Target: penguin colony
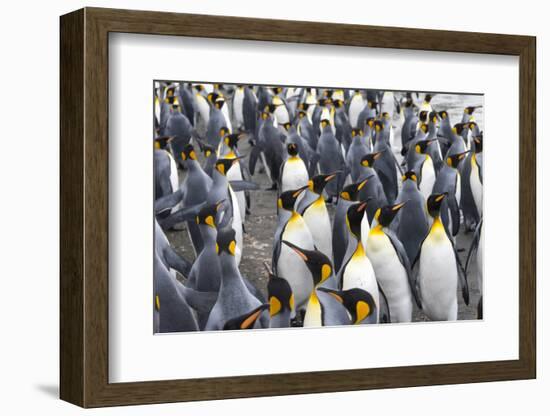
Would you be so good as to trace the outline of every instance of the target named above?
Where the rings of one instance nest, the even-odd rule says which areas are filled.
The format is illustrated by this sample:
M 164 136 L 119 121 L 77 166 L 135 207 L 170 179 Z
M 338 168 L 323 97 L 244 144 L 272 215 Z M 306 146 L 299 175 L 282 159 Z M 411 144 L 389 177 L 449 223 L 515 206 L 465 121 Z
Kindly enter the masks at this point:
M 231 330 L 411 322 L 419 309 L 428 321 L 458 320 L 458 303 L 470 304 L 470 279 L 477 278 L 477 287 L 482 288 L 483 146 L 482 120 L 475 121 L 482 105 L 464 107 L 461 117 L 451 117 L 450 110 L 431 103 L 435 94 L 385 91 L 166 82 L 154 82 L 154 136 L 155 234 L 153 311 L 155 333 L 209 330 Z M 268 178 L 273 214 L 277 217 L 268 261 L 264 262 L 267 287 L 258 287 L 241 272 L 240 263 L 247 254 L 243 238 L 254 209 L 254 193 L 260 189 L 254 178 Z M 177 252 L 166 235 L 188 234 L 189 250 Z M 472 234 L 470 247 L 457 248 L 457 236 L 460 231 Z M 482 318 L 482 295 L 477 303 L 478 318 Z M 460 261 L 458 250 L 467 252 L 466 261 Z

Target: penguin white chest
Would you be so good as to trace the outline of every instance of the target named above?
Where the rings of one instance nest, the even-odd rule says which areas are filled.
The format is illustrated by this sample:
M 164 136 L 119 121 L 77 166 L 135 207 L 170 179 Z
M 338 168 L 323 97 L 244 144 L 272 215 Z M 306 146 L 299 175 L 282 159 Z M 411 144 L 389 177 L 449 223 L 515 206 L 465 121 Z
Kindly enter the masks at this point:
M 244 94 L 243 89 L 239 88 L 236 89 L 233 101 L 233 111 L 237 126 L 237 127 L 241 127 L 244 124 L 243 107 Z
M 470 184 L 476 207 L 480 217 L 483 211 L 482 200 L 482 185 L 480 180 L 480 176 L 479 167 L 476 162 L 475 157 L 472 157 L 471 167 Z
M 323 197 L 321 196 L 314 202 L 308 208 L 304 213 L 303 217 L 312 235 L 315 246 L 332 261 L 333 256 L 332 247 L 332 239 L 330 238 L 332 230 L 330 219 Z
M 310 297 L 307 305 L 306 312 L 304 319 L 304 327 L 319 327 L 323 326 L 322 317 L 322 308 L 319 300 L 315 293 L 313 292 Z
M 422 301 L 423 309 L 427 316 L 433 320 L 457 320 L 457 289 L 458 279 L 457 266 L 453 247 L 446 234 L 443 226 L 439 220 L 436 220 L 422 246 L 419 262 L 419 284 Z
M 290 190 L 297 189 L 306 185 L 307 185 L 309 177 L 305 164 L 303 160 L 297 157 L 289 157 L 285 163 L 284 162 L 281 179 L 281 193 Z
M 435 181 L 435 172 L 433 162 L 430 156 L 426 155 L 426 159 L 422 165 L 421 172 L 421 182 L 419 188 L 421 192 L 425 199 L 426 199 L 431 195 Z

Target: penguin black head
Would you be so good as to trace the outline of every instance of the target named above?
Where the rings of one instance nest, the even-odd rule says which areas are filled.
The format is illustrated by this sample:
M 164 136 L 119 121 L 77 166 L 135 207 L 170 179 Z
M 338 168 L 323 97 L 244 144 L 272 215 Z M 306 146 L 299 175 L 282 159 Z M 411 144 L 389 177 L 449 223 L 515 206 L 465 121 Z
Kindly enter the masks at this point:
M 467 115 L 472 115 L 476 109 L 477 108 L 479 107 L 473 106 L 469 106 L 464 109 L 464 113 L 469 114 Z
M 428 112 L 426 111 L 420 111 L 419 115 L 419 119 L 422 123 L 426 123 L 428 119 Z
M 375 101 L 368 101 L 368 105 L 370 109 L 372 109 L 376 108 L 376 107 L 378 103 Z
M 213 228 L 216 228 L 216 224 L 215 222 L 217 213 L 220 207 L 223 205 L 224 201 L 223 200 L 214 204 L 203 206 L 195 218 L 196 223 L 200 225 L 201 224 L 207 225 Z
M 334 100 L 333 101 L 334 105 L 336 108 L 340 108 L 344 106 L 344 102 L 342 100 L 338 99 Z
M 216 161 L 215 166 L 216 170 L 221 174 L 225 176 L 233 164 L 238 163 L 238 162 L 240 158 L 235 158 L 231 159 L 225 158 L 221 158 Z
M 438 116 L 437 112 L 433 111 L 429 113 L 429 119 L 431 123 L 436 124 L 438 121 Z
M 439 194 L 433 194 L 428 197 L 427 204 L 427 210 L 431 217 L 436 218 L 440 213 L 441 205 L 443 201 L 446 198 L 447 194 L 445 191 L 445 193 Z
M 407 171 L 402 177 L 402 181 L 405 182 L 406 180 L 410 180 L 416 183 L 417 181 L 417 176 L 415 172 L 413 171 Z
M 291 123 L 289 122 L 287 122 L 283 124 L 284 129 L 287 131 L 289 131 L 291 127 Z
M 454 133 L 458 135 L 462 135 L 463 131 L 469 127 L 468 124 L 469 123 L 458 123 L 454 125 L 452 129 Z
M 367 206 L 367 202 L 360 202 L 350 206 L 347 211 L 346 216 L 346 222 L 350 230 L 355 237 L 360 240 L 361 238 L 361 224 Z
M 293 157 L 298 155 L 298 147 L 296 143 L 291 143 L 287 144 L 287 151 L 289 155 Z
M 379 120 L 375 120 L 374 123 L 374 127 L 377 132 L 381 131 L 385 128 L 384 127 L 383 123 Z
M 341 291 L 322 287 L 317 289 L 331 295 L 337 300 L 344 305 L 350 314 L 353 324 L 368 323 L 376 323 L 377 319 L 377 308 L 374 299 L 370 293 L 363 289 L 355 288 Z
M 308 187 L 310 191 L 315 193 L 321 195 L 327 183 L 336 178 L 339 172 L 339 171 L 328 174 L 323 174 L 317 175 L 308 181 Z
M 282 87 L 273 87 L 272 90 L 274 93 L 275 94 L 280 94 L 282 91 L 283 90 Z
M 269 304 L 270 317 L 275 316 L 285 310 L 292 311 L 294 310 L 295 304 L 294 297 L 290 285 L 286 279 L 269 274 L 270 276 L 267 287 Z
M 475 153 L 481 153 L 483 150 L 483 135 L 482 133 L 478 136 L 474 137 Z
M 284 192 L 279 196 L 278 203 L 278 207 L 284 209 L 288 211 L 294 211 L 294 207 L 298 197 L 304 190 L 309 187 L 305 186 L 294 190 L 289 190 Z
M 362 181 L 345 186 L 340 193 L 340 197 L 345 200 L 349 201 L 353 201 L 357 200 L 359 192 L 367 183 L 370 178 L 375 175 L 370 175 Z
M 307 116 L 306 110 L 305 112 L 302 108 L 300 111 L 299 109 L 298 115 L 300 119 L 302 119 Z M 303 106 L 302 104 L 301 106 Z
M 361 165 L 365 167 L 373 167 L 375 161 L 381 157 L 384 150 L 377 152 L 368 154 L 364 156 L 361 160 Z
M 155 149 L 165 149 L 173 138 L 175 137 L 171 136 L 159 136 L 154 139 L 154 145 Z
M 218 99 L 219 98 L 221 98 L 219 94 L 215 93 L 209 93 L 207 96 L 207 100 L 212 104 L 214 105 Z
M 428 124 L 425 123 L 421 123 L 420 128 L 421 129 L 423 133 L 428 133 L 429 129 L 429 128 Z
M 414 103 L 412 97 L 408 96 L 405 102 L 405 107 L 408 108 L 413 107 Z
M 243 136 L 240 134 L 228 134 L 230 135 L 226 135 L 224 139 L 224 143 L 231 149 L 235 149 L 237 146 L 239 139 Z
M 322 130 L 323 129 L 327 127 L 328 126 L 330 126 L 330 121 L 328 119 L 324 119 L 320 121 L 321 125 Z
M 415 151 L 420 154 L 426 154 L 430 145 L 436 140 L 433 139 L 430 139 L 426 140 L 419 140 L 415 146 Z
M 438 112 L 438 114 L 441 118 L 442 119 L 446 119 L 448 118 L 448 114 L 447 111 L 443 110 L 443 111 Z
M 333 102 L 332 101 L 330 98 L 322 98 L 317 101 L 317 102 L 320 107 L 324 107 L 329 104 Z
M 370 117 L 365 120 L 365 125 L 369 127 L 370 128 L 372 128 L 374 125 L 375 119 L 374 117 Z
M 263 311 L 269 308 L 269 304 L 263 304 L 249 312 L 229 320 L 224 324 L 223 330 L 241 330 L 252 329 L 258 319 L 261 315 Z
M 312 275 L 315 287 L 328 279 L 332 274 L 332 265 L 328 257 L 320 251 L 312 250 L 305 250 L 285 240 L 281 242 L 289 247 L 305 262 Z
M 330 98 L 332 97 L 334 92 L 333 91 L 333 90 L 328 89 L 324 91 L 324 96 Z
M 200 84 L 197 84 L 193 86 L 198 92 L 200 92 L 204 90 L 204 86 Z
M 218 255 L 220 255 L 225 252 L 226 253 L 233 256 L 235 255 L 236 247 L 236 234 L 234 229 L 229 226 L 218 230 L 216 241 L 216 251 Z
M 389 113 L 387 112 L 383 112 L 382 115 L 381 115 L 384 120 L 390 120 L 390 118 L 391 118 Z
M 375 214 L 375 218 L 382 227 L 386 227 L 389 226 L 399 211 L 407 202 L 403 202 L 398 204 L 392 205 L 387 205 L 383 207 L 378 209 Z
M 228 133 L 229 135 L 229 129 L 225 126 L 224 126 L 220 128 L 219 132 L 219 136 L 222 138 L 224 138 Z
M 357 137 L 361 138 L 363 135 L 363 131 L 360 129 L 354 129 L 356 128 L 352 129 L 351 134 L 352 137 Z
M 189 143 L 190 144 L 185 145 L 183 151 L 181 152 L 181 156 L 183 160 L 197 160 L 197 158 L 193 145 Z
M 215 149 L 214 147 L 207 143 L 201 142 L 199 140 L 199 143 L 201 150 L 206 158 L 208 158 L 212 155 L 215 155 Z
M 223 98 L 219 98 L 221 99 L 217 99 L 214 103 L 214 105 L 217 109 L 221 110 L 223 107 L 225 103 L 225 100 Z
M 264 107 L 264 113 L 272 113 L 276 110 L 276 106 L 273 104 L 269 104 Z
M 465 158 L 466 154 L 470 152 L 471 151 L 467 151 L 456 154 L 447 157 L 446 161 L 447 165 L 456 169 L 459 165 L 461 161 Z
M 431 94 L 426 94 L 424 100 L 426 103 L 430 103 L 433 97 L 433 95 Z

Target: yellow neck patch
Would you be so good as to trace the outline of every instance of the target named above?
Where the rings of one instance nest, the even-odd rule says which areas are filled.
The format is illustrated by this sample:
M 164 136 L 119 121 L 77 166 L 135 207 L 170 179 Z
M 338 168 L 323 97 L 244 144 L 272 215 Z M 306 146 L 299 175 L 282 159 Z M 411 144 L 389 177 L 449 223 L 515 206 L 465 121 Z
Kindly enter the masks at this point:
M 272 317 L 276 315 L 281 311 L 282 305 L 278 298 L 274 297 L 276 296 L 271 296 L 269 300 L 270 306 L 270 316 Z
M 356 304 L 356 314 L 357 318 L 355 322 L 355 324 L 357 324 L 364 320 L 364 319 L 370 315 L 371 311 L 371 309 L 369 305 L 364 301 L 358 301 Z

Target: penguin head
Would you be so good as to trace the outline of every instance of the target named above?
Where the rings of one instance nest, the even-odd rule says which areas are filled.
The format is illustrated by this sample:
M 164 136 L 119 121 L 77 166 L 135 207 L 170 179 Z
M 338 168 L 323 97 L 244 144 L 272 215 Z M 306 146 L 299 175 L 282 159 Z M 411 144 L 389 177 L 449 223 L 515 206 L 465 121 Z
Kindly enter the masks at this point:
M 376 132 L 379 132 L 383 130 L 384 128 L 384 127 L 383 123 L 379 120 L 375 120 L 374 123 L 374 127 Z
M 328 257 L 320 251 L 303 249 L 283 239 L 282 243 L 292 249 L 306 264 L 312 275 L 315 287 L 327 280 L 333 273 L 332 265 Z
M 368 101 L 368 107 L 371 109 L 375 109 L 378 103 L 375 101 Z
M 202 92 L 204 90 L 204 86 L 201 84 L 197 84 L 193 86 L 197 91 L 198 92 Z
M 366 119 L 365 122 L 368 127 L 371 128 L 373 127 L 375 120 L 375 118 L 374 117 L 370 117 Z
M 214 102 L 214 106 L 218 109 L 221 110 L 223 107 L 225 103 L 225 100 L 223 98 L 219 98 Z
M 317 104 L 321 107 L 326 107 L 327 105 L 332 103 L 332 100 L 329 98 L 322 98 L 318 100 L 317 99 Z
M 299 119 L 302 119 L 307 116 L 307 114 L 305 110 L 304 109 L 300 109 L 298 113 Z M 302 107 L 307 106 L 307 104 L 302 103 L 301 106 Z
M 359 240 L 361 239 L 361 224 L 367 206 L 367 202 L 360 202 L 352 205 L 347 209 L 346 218 L 346 223 L 349 229 L 354 236 Z
M 216 216 L 219 209 L 223 204 L 225 200 L 223 200 L 213 204 L 204 206 L 200 210 L 195 219 L 196 223 L 199 225 L 203 224 L 211 227 L 216 229 Z
M 296 143 L 288 143 L 287 146 L 287 151 L 289 155 L 293 157 L 298 155 L 298 147 Z
M 344 102 L 343 101 L 339 99 L 335 99 L 334 101 L 333 99 L 334 106 L 337 108 L 342 108 L 344 106 Z
M 405 201 L 401 203 L 392 205 L 387 205 L 383 207 L 378 209 L 375 214 L 375 218 L 382 227 L 388 227 L 391 223 L 399 211 L 406 203 Z
M 469 106 L 464 109 L 464 113 L 469 114 L 467 115 L 472 115 L 476 109 L 477 108 L 479 107 L 473 106 Z
M 449 195 L 445 192 L 446 193 L 437 194 L 433 194 L 428 197 L 427 202 L 427 208 L 428 212 L 431 217 L 436 218 L 440 213 L 441 205 L 444 199 Z
M 434 111 L 433 111 L 429 113 L 429 122 L 433 124 L 437 124 L 438 120 L 439 122 L 438 113 Z
M 218 255 L 225 253 L 234 256 L 236 251 L 236 234 L 234 229 L 229 226 L 218 230 L 216 241 L 216 251 Z
M 429 103 L 430 103 L 433 97 L 433 95 L 431 94 L 426 94 L 424 100 L 424 102 Z
M 376 323 L 378 317 L 377 314 L 377 309 L 373 296 L 367 291 L 360 288 L 354 288 L 347 290 L 336 290 L 322 287 L 317 290 L 319 290 L 329 294 L 332 296 L 345 307 L 351 316 L 352 324 L 371 323 Z
M 308 181 L 308 189 L 312 192 L 317 193 L 315 194 L 321 195 L 327 183 L 337 177 L 339 171 L 328 174 L 323 174 L 317 175 Z
M 334 91 L 330 89 L 328 89 L 324 91 L 324 96 L 330 98 L 333 96 Z
M 429 128 L 428 124 L 424 123 L 421 123 L 420 125 L 420 129 L 424 134 L 428 133 L 429 129 Z
M 218 159 L 215 164 L 215 168 L 218 172 L 224 176 L 226 176 L 229 170 L 233 164 L 238 163 L 238 161 L 242 158 L 238 157 L 232 159 L 224 158 Z
M 154 139 L 154 145 L 155 149 L 165 149 L 168 145 L 173 139 L 175 137 L 171 136 L 159 136 Z
M 267 287 L 269 304 L 270 317 L 273 317 L 284 311 L 293 311 L 295 307 L 294 295 L 293 294 L 290 285 L 286 279 L 269 274 L 270 276 Z
M 295 204 L 298 197 L 304 190 L 308 188 L 308 186 L 306 186 L 293 190 L 289 190 L 282 193 L 281 194 L 278 199 L 278 207 L 284 209 L 288 211 L 294 211 Z
M 264 113 L 272 114 L 276 109 L 276 106 L 273 104 L 269 104 L 264 107 Z
M 214 105 L 217 99 L 220 98 L 221 98 L 219 94 L 212 92 L 207 95 L 207 100 L 213 105 Z
M 430 145 L 435 142 L 435 139 L 430 139 L 426 140 L 419 140 L 415 146 L 415 151 L 420 154 L 426 154 Z
M 347 185 L 342 190 L 340 194 L 341 198 L 348 201 L 353 201 L 357 200 L 359 192 L 367 183 L 370 178 L 374 176 L 374 173 L 363 180 L 363 181 Z
M 443 118 L 443 120 L 448 118 L 448 115 L 447 111 L 443 110 L 443 111 L 438 112 L 438 116 L 439 115 L 442 120 Z
M 281 87 L 273 87 L 272 90 L 274 94 L 280 94 L 283 90 L 283 88 Z
M 474 136 L 475 153 L 481 153 L 483 150 L 483 133 L 480 133 L 480 135 L 475 137 Z
M 201 150 L 206 158 L 208 158 L 212 155 L 215 155 L 215 148 L 209 144 L 208 143 L 200 142 L 199 142 L 201 149 Z
M 291 127 L 291 123 L 289 122 L 287 122 L 283 124 L 284 129 L 287 131 L 289 131 Z
M 410 108 L 414 106 L 414 103 L 412 97 L 408 96 L 406 100 L 404 105 L 406 108 Z
M 193 145 L 189 143 L 189 144 L 186 145 L 181 153 L 181 156 L 183 160 L 197 160 L 197 158 Z
M 469 127 L 468 124 L 469 123 L 458 123 L 454 125 L 452 129 L 453 133 L 457 134 L 458 135 L 462 135 L 463 131 Z
M 220 128 L 219 132 L 218 132 L 220 137 L 223 138 L 228 134 L 229 134 L 229 129 L 225 126 L 224 126 Z
M 391 118 L 389 113 L 387 112 L 383 112 L 382 115 L 382 119 L 386 120 L 390 120 Z
M 320 123 L 321 125 L 321 129 L 325 129 L 326 127 L 330 126 L 330 121 L 327 119 L 322 119 Z
M 464 152 L 458 153 L 447 157 L 446 160 L 447 165 L 451 167 L 457 169 L 460 163 L 466 156 L 470 151 L 466 151 Z
M 360 129 L 353 128 L 351 132 L 351 136 L 354 137 L 362 138 L 363 134 L 363 131 Z
M 263 311 L 269 308 L 269 304 L 263 304 L 249 312 L 234 318 L 227 320 L 223 327 L 223 330 L 241 330 L 252 329 L 258 319 L 261 315 Z
M 277 95 L 273 96 L 271 101 L 272 105 L 277 106 L 275 107 L 280 106 L 284 105 L 284 104 L 281 98 Z
M 240 134 L 229 134 L 224 137 L 224 143 L 231 149 L 235 149 L 237 146 L 239 139 L 243 136 Z
M 402 182 L 405 182 L 406 180 L 410 180 L 416 183 L 417 183 L 417 176 L 415 172 L 411 170 L 412 171 L 407 171 L 402 177 Z
M 419 115 L 419 119 L 422 123 L 426 123 L 428 119 L 428 112 L 423 110 L 424 111 L 420 111 Z
M 370 167 L 372 168 L 376 160 L 380 158 L 385 150 L 384 148 L 384 150 L 377 152 L 371 153 L 364 156 L 361 160 L 361 165 L 365 167 Z

